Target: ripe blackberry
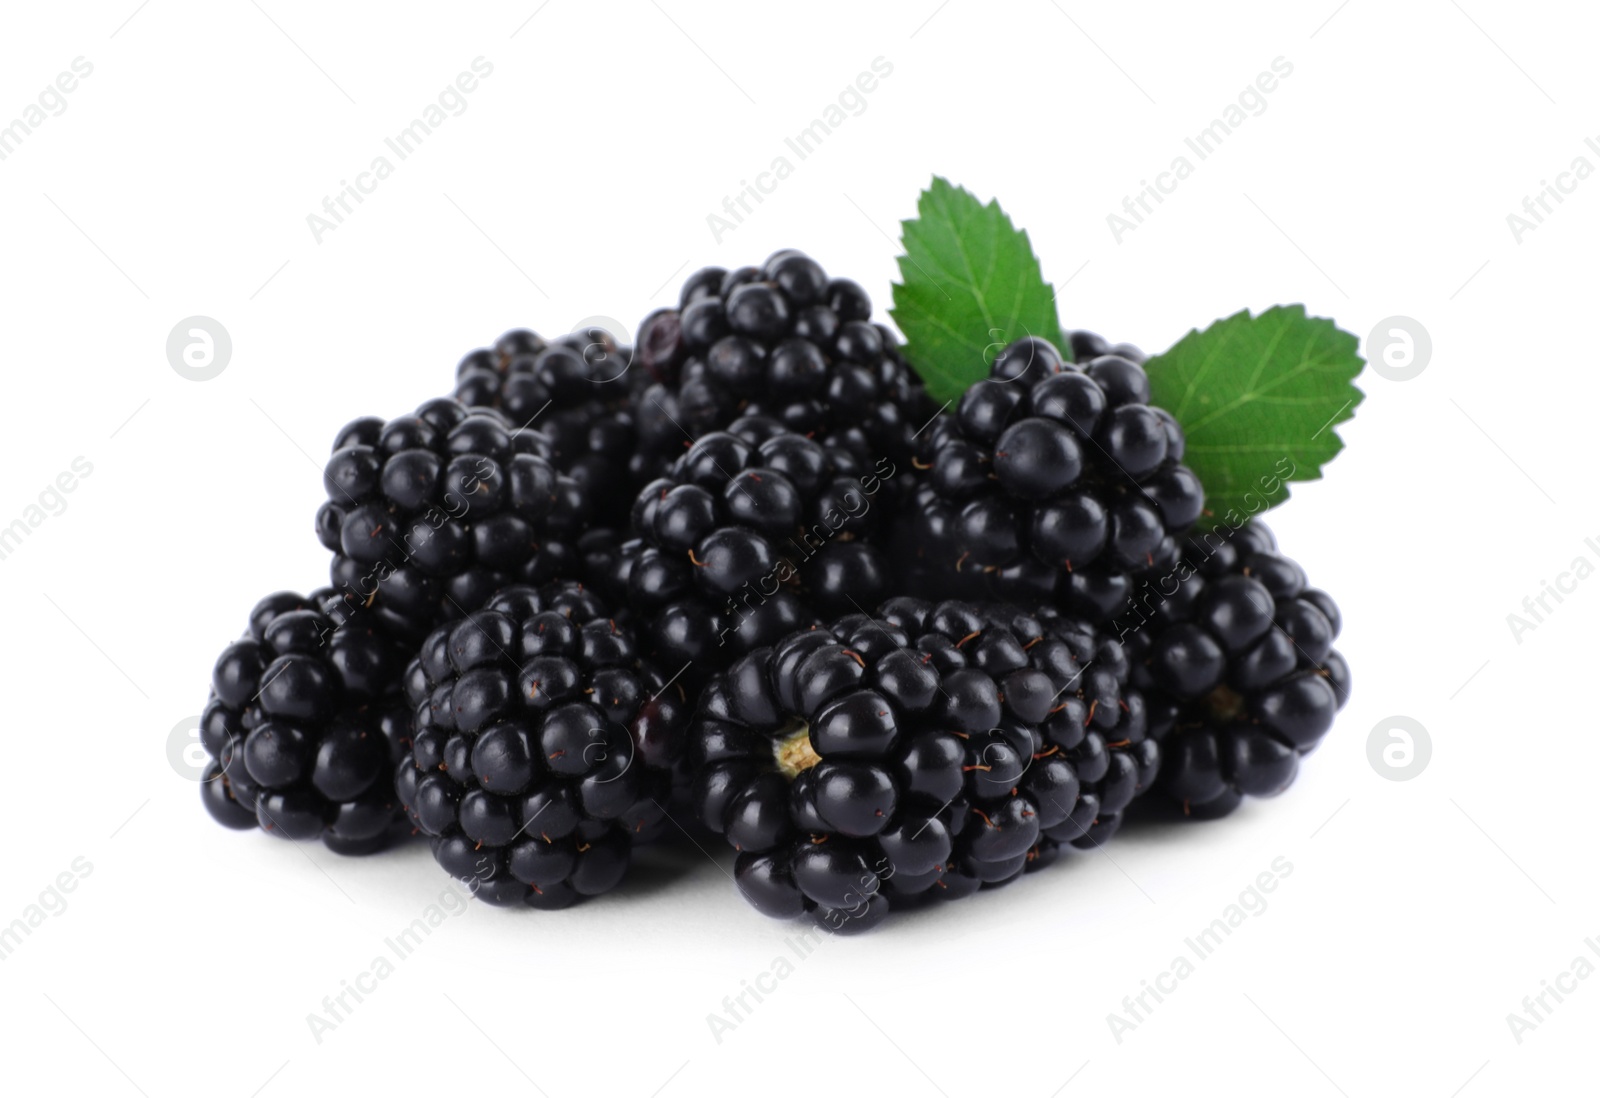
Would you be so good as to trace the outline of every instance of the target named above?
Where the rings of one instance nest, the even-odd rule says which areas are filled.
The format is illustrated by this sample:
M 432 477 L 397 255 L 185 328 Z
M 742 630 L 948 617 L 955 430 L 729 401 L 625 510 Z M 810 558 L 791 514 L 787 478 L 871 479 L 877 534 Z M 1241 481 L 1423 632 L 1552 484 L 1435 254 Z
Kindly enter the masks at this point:
M 339 853 L 367 853 L 385 846 L 400 809 L 390 781 L 396 761 L 409 749 L 409 719 L 398 685 L 405 657 L 394 641 L 366 620 L 344 619 L 338 597 L 326 589 L 307 597 L 286 591 L 267 596 L 252 609 L 246 634 L 223 651 L 214 665 L 210 695 L 201 720 L 200 740 L 210 759 L 201 784 L 202 800 L 213 818 L 232 829 L 257 827 L 280 837 L 301 840 L 319 838 Z
M 1343 657 L 1331 647 L 1342 625 L 1338 607 L 1324 591 L 1308 587 L 1301 567 L 1279 553 L 1267 526 L 1255 521 L 1228 535 L 1226 530 L 1191 538 L 1177 568 L 1149 584 L 1117 625 L 1134 662 L 1133 680 L 1147 693 L 1153 734 L 1161 739 L 1163 764 L 1158 786 L 1189 815 L 1207 819 L 1230 813 L 1247 796 L 1274 796 L 1294 781 L 1301 757 L 1314 750 L 1349 697 L 1350 671 Z
M 1169 566 L 1178 557 L 1178 541 L 1200 515 L 1205 498 L 1198 477 L 1182 463 L 1185 436 L 1170 414 L 1149 404 L 1149 385 L 1136 349 L 1125 346 L 1073 364 L 1046 340 L 1029 337 L 1009 345 L 994 360 L 990 378 L 969 388 L 952 414 L 942 416 L 920 437 L 919 481 L 902 536 L 901 557 L 915 576 L 915 590 L 935 596 L 994 597 L 1056 603 L 1076 617 L 1104 623 L 1125 604 L 1135 574 Z M 1102 348 L 1098 337 L 1074 332 L 1073 345 L 1086 352 Z
M 703 823 L 737 849 L 736 880 L 749 903 L 775 918 L 808 914 L 826 929 L 849 933 L 875 926 L 890 909 L 1004 884 L 1055 855 L 1060 844 L 1090 846 L 1108 836 L 1129 800 L 1157 773 L 1158 754 L 1146 736 L 1143 699 L 1123 687 L 1127 664 L 1115 643 L 1078 624 L 997 607 L 896 597 L 871 616 L 855 613 L 830 626 L 799 631 L 743 657 L 706 686 L 689 729 L 688 752 L 696 777 L 690 800 Z
M 493 591 L 510 583 L 539 583 L 571 575 L 577 564 L 572 545 L 588 518 L 588 503 L 577 481 L 555 469 L 553 444 L 541 431 L 512 425 L 503 413 L 441 397 L 386 422 L 371 416 L 351 422 L 338 434 L 323 476 L 329 498 L 317 515 L 318 538 L 335 554 L 331 568 L 332 584 L 351 604 L 367 606 L 388 631 L 415 643 L 441 622 L 454 620 L 481 606 Z
M 455 398 L 470 408 L 497 408 L 517 427 L 535 426 L 551 442 L 555 467 L 573 477 L 595 506 L 597 517 L 622 520 L 633 494 L 644 480 L 633 481 L 630 460 L 638 450 L 628 391 L 636 375 L 629 372 L 632 350 L 618 345 L 611 333 L 597 328 L 560 337 L 549 343 L 532 331 L 521 329 L 506 332 L 492 347 L 469 352 L 458 364 Z
M 687 706 L 680 691 L 639 658 L 631 634 L 617 625 L 602 600 L 574 582 L 509 587 L 492 596 L 485 608 L 431 633 L 404 675 L 406 699 L 416 707 L 413 755 L 399 764 L 395 779 L 400 798 L 417 826 L 430 838 L 439 864 L 491 904 L 557 908 L 608 891 L 623 879 L 634 842 L 655 837 L 663 829 L 672 768 L 679 754 Z
M 669 673 L 689 664 L 690 682 L 697 682 L 743 653 L 812 623 L 818 614 L 835 615 L 877 603 L 890 584 L 885 561 L 875 542 L 886 509 L 879 494 L 893 489 L 896 466 L 886 458 L 864 463 L 852 449 L 807 438 L 767 418 L 747 416 L 702 437 L 674 463 L 668 475 L 645 486 L 635 501 L 631 523 L 638 542 L 621 550 L 630 603 L 657 659 Z
M 914 434 L 935 411 L 916 375 L 903 360 L 892 331 L 870 322 L 871 301 L 861 286 L 847 279 L 830 279 L 818 262 L 793 249 L 775 252 L 761 267 L 704 268 L 683 283 L 678 308 L 656 311 L 641 324 L 637 360 L 654 383 L 640 390 L 635 405 L 644 453 L 675 456 L 691 441 L 749 414 L 770 416 L 796 432 L 819 438 L 830 437 L 864 455 L 883 454 L 900 461 L 909 456 Z

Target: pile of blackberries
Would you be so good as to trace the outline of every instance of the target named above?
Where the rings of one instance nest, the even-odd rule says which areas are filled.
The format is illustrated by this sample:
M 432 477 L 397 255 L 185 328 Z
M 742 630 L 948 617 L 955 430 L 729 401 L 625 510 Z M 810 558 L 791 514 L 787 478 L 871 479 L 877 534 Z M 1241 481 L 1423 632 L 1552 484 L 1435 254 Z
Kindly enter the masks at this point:
M 1212 529 L 1178 421 L 1152 404 L 1139 350 L 1076 331 L 1062 348 L 1033 337 L 1008 345 L 958 403 L 939 410 L 860 288 L 793 250 L 752 268 L 700 270 L 684 284 L 678 306 L 648 316 L 633 349 L 596 330 L 551 340 L 517 329 L 460 361 L 454 394 L 392 418 L 357 418 L 336 435 L 314 527 L 332 556 L 328 587 L 264 597 L 216 663 L 200 736 L 210 758 L 202 798 L 215 820 L 357 855 L 426 835 L 441 866 L 489 903 L 554 909 L 623 883 L 635 846 L 707 832 L 727 840 L 740 892 L 761 912 L 851 934 L 895 911 L 974 894 L 1101 844 L 1153 802 L 1209 818 L 1285 788 L 1349 696 L 1350 670 L 1333 646 L 1341 615 L 1257 523 Z

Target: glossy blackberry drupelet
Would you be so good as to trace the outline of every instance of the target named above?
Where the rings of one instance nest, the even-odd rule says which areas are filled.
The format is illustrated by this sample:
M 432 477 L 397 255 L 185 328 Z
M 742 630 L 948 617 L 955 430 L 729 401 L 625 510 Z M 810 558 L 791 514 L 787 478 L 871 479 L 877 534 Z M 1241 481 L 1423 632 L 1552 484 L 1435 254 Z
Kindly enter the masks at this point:
M 631 525 L 638 541 L 623 551 L 629 602 L 651 651 L 669 674 L 684 666 L 696 685 L 741 654 L 814 622 L 819 615 L 833 616 L 877 603 L 891 582 L 878 544 L 898 468 L 886 458 L 864 463 L 852 449 L 809 439 L 765 417 L 747 416 L 701 438 L 672 465 L 669 475 L 646 486 L 635 501 Z
M 1337 606 L 1324 591 L 1308 587 L 1301 567 L 1279 554 L 1269 529 L 1254 521 L 1229 535 L 1226 529 L 1190 539 L 1178 568 L 1142 589 L 1136 610 L 1117 623 L 1133 664 L 1132 679 L 1147 693 L 1152 733 L 1161 739 L 1163 763 L 1158 787 L 1190 816 L 1207 819 L 1230 813 L 1247 796 L 1271 796 L 1284 790 L 1296 777 L 1300 758 L 1315 749 L 1350 696 L 1350 670 L 1333 645 L 1342 624 Z
M 237 829 L 256 827 L 285 839 L 322 839 L 335 852 L 366 854 L 386 845 L 401 817 L 391 778 L 397 761 L 410 750 L 409 717 L 399 690 L 404 651 L 368 619 L 347 617 L 339 597 L 325 589 L 306 597 L 287 591 L 269 595 L 251 610 L 247 634 L 224 650 L 213 668 L 211 692 L 201 720 L 200 740 L 210 759 L 200 787 L 206 808 L 219 823 Z
M 796 250 L 772 254 L 761 267 L 703 268 L 683 283 L 678 308 L 660 310 L 642 322 L 637 341 L 637 363 L 654 383 L 640 389 L 635 404 L 643 452 L 675 458 L 690 442 L 747 414 L 767 415 L 804 434 L 856 449 L 858 456 L 881 455 L 902 461 L 910 455 L 913 435 L 936 411 L 888 328 L 871 323 L 871 301 L 861 286 L 847 279 L 831 279 L 817 262 Z
M 690 799 L 702 822 L 737 849 L 736 880 L 749 903 L 772 917 L 810 916 L 826 930 L 852 934 L 877 924 L 891 908 L 959 897 L 1013 880 L 1029 867 L 1053 860 L 1060 844 L 1093 845 L 1114 829 L 1116 816 L 1157 771 L 1158 755 L 1146 735 L 1143 701 L 1120 681 L 1127 665 L 1115 644 L 1076 624 L 999 608 L 901 598 L 886 602 L 875 617 L 855 613 L 830 626 L 800 631 L 740 659 L 705 688 L 689 730 L 688 748 L 695 779 Z
M 455 398 L 469 407 L 500 409 L 514 426 L 532 425 L 551 441 L 555 466 L 577 482 L 600 520 L 623 521 L 633 495 L 647 478 L 635 480 L 629 463 L 638 450 L 629 392 L 638 374 L 629 370 L 632 353 L 605 330 L 596 328 L 547 341 L 525 328 L 508 331 L 492 347 L 471 351 L 458 364 Z
M 1111 349 L 1091 333 L 1072 333 L 1073 350 L 1094 356 L 1073 364 L 1044 339 L 1026 338 L 1009 345 L 995 358 L 990 377 L 966 391 L 953 413 L 941 417 L 920 437 L 919 477 L 896 555 L 914 577 L 913 590 L 934 597 L 1000 598 L 1060 605 L 1075 617 L 1102 623 L 1124 608 L 1136 575 L 1176 563 L 1179 541 L 1200 515 L 1205 498 L 1198 477 L 1181 463 L 1185 437 L 1172 415 L 1149 404 L 1149 386 L 1138 350 L 1123 344 Z
M 642 549 L 640 541 L 629 537 L 626 527 L 619 529 L 607 526 L 596 526 L 584 532 L 576 543 L 578 557 L 577 578 L 590 590 L 596 593 L 609 605 L 619 608 L 618 618 L 633 625 L 631 612 L 628 608 L 628 582 L 632 561 Z
M 396 771 L 396 788 L 414 823 L 429 836 L 439 864 L 491 904 L 557 908 L 613 889 L 626 873 L 634 843 L 654 838 L 668 825 L 664 810 L 689 708 L 683 694 L 638 657 L 632 635 L 617 625 L 599 597 L 574 582 L 539 587 L 513 586 L 494 594 L 483 610 L 432 632 L 405 673 L 406 699 L 415 705 L 414 748 Z
M 1097 333 L 1086 330 L 1066 331 L 1066 348 L 1075 363 L 1085 363 L 1104 355 L 1114 355 L 1125 358 L 1142 365 L 1147 357 L 1138 346 L 1127 342 L 1112 344 Z
M 388 631 L 415 644 L 437 625 L 478 609 L 495 590 L 511 583 L 541 583 L 570 576 L 577 565 L 573 545 L 588 520 L 588 502 L 577 480 L 557 471 L 551 440 L 533 428 L 518 429 L 500 412 L 441 397 L 387 422 L 371 417 L 353 421 L 340 432 L 323 476 L 329 498 L 317 515 L 318 537 L 335 555 L 330 569 L 334 588 L 354 605 L 366 605 Z

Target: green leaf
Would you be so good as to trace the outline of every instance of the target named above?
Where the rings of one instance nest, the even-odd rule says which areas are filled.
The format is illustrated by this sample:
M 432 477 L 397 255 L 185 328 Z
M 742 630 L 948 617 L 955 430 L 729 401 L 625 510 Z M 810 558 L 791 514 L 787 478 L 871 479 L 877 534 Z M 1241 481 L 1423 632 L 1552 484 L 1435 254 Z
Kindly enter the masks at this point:
M 1303 305 L 1276 306 L 1253 318 L 1246 310 L 1216 322 L 1204 331 L 1193 330 L 1168 351 L 1146 363 L 1154 404 L 1169 410 L 1183 427 L 1187 441 L 1184 461 L 1199 477 L 1208 495 L 1203 523 L 1235 525 L 1287 499 L 1289 482 L 1320 478 L 1322 466 L 1344 447 L 1334 428 L 1351 417 L 1364 394 L 1351 383 L 1364 366 L 1356 336 L 1338 329 L 1331 320 L 1307 316 Z
M 1044 280 L 1026 233 L 1016 229 L 995 200 L 984 205 L 968 191 L 936 176 L 918 200 L 918 218 L 902 222 L 905 254 L 898 259 L 901 281 L 894 285 L 892 315 L 907 340 L 905 354 L 923 378 L 930 393 L 940 401 L 956 401 L 971 384 L 987 376 L 994 357 L 1007 343 L 1027 335 L 1041 336 L 1060 346 L 1062 340 L 1051 287 Z

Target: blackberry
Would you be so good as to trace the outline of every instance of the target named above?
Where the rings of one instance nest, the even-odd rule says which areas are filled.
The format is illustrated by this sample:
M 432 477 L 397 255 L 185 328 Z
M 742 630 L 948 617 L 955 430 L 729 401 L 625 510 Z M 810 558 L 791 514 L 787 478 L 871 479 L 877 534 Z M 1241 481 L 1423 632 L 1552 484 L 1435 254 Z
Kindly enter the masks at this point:
M 318 538 L 335 554 L 331 567 L 332 584 L 351 604 L 365 606 L 393 634 L 415 643 L 436 626 L 479 608 L 494 590 L 512 583 L 541 583 L 571 575 L 578 564 L 573 544 L 588 519 L 588 503 L 577 481 L 557 470 L 550 438 L 535 429 L 515 427 L 502 413 L 441 397 L 387 422 L 371 417 L 355 420 L 339 433 L 323 476 L 329 498 L 317 515 Z
M 549 343 L 532 331 L 519 329 L 504 333 L 493 347 L 471 351 L 458 363 L 455 398 L 470 408 L 497 408 L 518 428 L 534 425 L 551 442 L 555 467 L 572 477 L 596 507 L 597 518 L 619 520 L 625 518 L 628 503 L 643 480 L 634 481 L 630 461 L 638 449 L 629 396 L 631 349 L 619 346 L 610 332 L 597 328 L 560 337 Z
M 626 873 L 633 844 L 663 832 L 672 768 L 680 752 L 687 707 L 680 692 L 638 657 L 631 633 L 617 625 L 600 597 L 573 582 L 561 582 L 540 587 L 512 586 L 495 593 L 483 609 L 431 633 L 404 674 L 405 697 L 415 708 L 413 752 L 396 770 L 395 784 L 408 814 L 431 841 L 437 862 L 491 904 L 556 908 L 611 890 Z
M 820 264 L 792 248 L 774 253 L 761 267 L 703 268 L 683 283 L 678 308 L 658 310 L 641 323 L 638 339 L 638 362 L 653 382 L 639 391 L 635 404 L 643 452 L 671 457 L 705 433 L 725 428 L 743 414 L 766 415 L 803 434 L 832 438 L 864 455 L 882 454 L 901 461 L 910 454 L 914 434 L 935 411 L 914 371 L 904 361 L 892 331 L 870 321 L 872 308 L 868 294 L 853 280 L 829 278 Z
M 343 618 L 338 597 L 326 589 L 308 597 L 282 591 L 262 599 L 251 612 L 246 634 L 223 651 L 214 665 L 210 695 L 201 720 L 200 740 L 210 758 L 201 786 L 203 802 L 215 820 L 235 830 L 256 827 L 280 837 L 299 840 L 320 838 L 337 853 L 367 853 L 385 846 L 400 812 L 391 779 L 395 764 L 409 747 L 409 718 L 398 687 L 405 656 L 396 642 L 366 621 Z
M 825 628 L 801 630 L 743 657 L 707 684 L 689 728 L 687 749 L 696 777 L 690 799 L 702 822 L 737 849 L 736 880 L 749 903 L 775 918 L 809 915 L 828 930 L 850 933 L 876 925 L 890 910 L 997 886 L 1054 859 L 1061 845 L 1092 846 L 1109 836 L 1127 803 L 1156 775 L 1160 755 L 1145 733 L 1144 701 L 1124 684 L 1128 666 L 1117 644 L 1081 624 L 998 607 L 896 597 L 872 615 L 852 614 Z
M 1229 536 L 1225 530 L 1189 539 L 1181 562 L 1171 573 L 1146 586 L 1135 610 L 1119 619 L 1118 626 L 1135 665 L 1133 678 L 1147 694 L 1153 734 L 1161 739 L 1163 763 L 1158 787 L 1190 816 L 1212 818 L 1230 813 L 1247 796 L 1275 796 L 1295 780 L 1300 758 L 1315 749 L 1350 696 L 1350 669 L 1332 645 L 1342 625 L 1338 607 L 1324 591 L 1309 587 L 1299 565 L 1277 552 L 1276 542 L 1265 524 L 1252 521 Z
M 1137 349 L 1124 345 L 1108 349 L 1090 333 L 1072 333 L 1074 351 L 1100 352 L 1080 363 L 1068 362 L 1052 343 L 1032 337 L 1013 342 L 994 359 L 990 377 L 967 390 L 953 413 L 941 416 L 920 438 L 919 478 L 899 552 L 914 578 L 914 590 L 934 596 L 994 597 L 1055 603 L 1077 617 L 1104 623 L 1125 604 L 1136 575 L 1168 567 L 1178 559 L 1178 542 L 1200 515 L 1205 498 L 1198 477 L 1182 463 L 1184 434 L 1170 414 L 1149 404 L 1149 385 Z
M 769 418 L 748 416 L 702 437 L 674 463 L 668 475 L 646 486 L 635 501 L 631 523 L 638 542 L 622 548 L 621 574 L 625 572 L 630 604 L 656 658 L 669 673 L 688 665 L 689 681 L 696 684 L 743 652 L 770 643 L 824 615 L 837 615 L 877 603 L 890 585 L 885 559 L 876 544 L 885 509 L 879 495 L 893 489 L 896 466 L 886 458 L 864 463 L 853 449 L 804 437 Z

